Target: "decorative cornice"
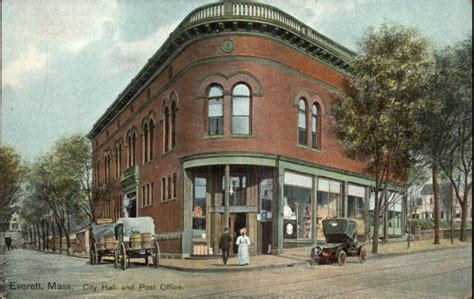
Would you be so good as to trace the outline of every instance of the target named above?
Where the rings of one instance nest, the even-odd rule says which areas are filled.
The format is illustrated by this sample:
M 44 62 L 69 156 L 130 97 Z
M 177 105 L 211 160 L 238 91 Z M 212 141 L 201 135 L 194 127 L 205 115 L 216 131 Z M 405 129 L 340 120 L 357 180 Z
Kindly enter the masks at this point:
M 200 7 L 191 12 L 170 35 L 165 42 L 140 71 L 94 125 L 92 130 L 86 135 L 90 139 L 94 139 L 122 109 L 128 105 L 143 88 L 169 64 L 169 60 L 183 44 L 201 37 L 224 32 L 244 32 L 250 34 L 254 33 L 271 37 L 285 43 L 289 44 L 310 55 L 314 58 L 346 74 L 350 74 L 350 63 L 355 54 L 354 52 L 324 36 L 288 14 L 270 5 L 241 1 L 215 3 Z

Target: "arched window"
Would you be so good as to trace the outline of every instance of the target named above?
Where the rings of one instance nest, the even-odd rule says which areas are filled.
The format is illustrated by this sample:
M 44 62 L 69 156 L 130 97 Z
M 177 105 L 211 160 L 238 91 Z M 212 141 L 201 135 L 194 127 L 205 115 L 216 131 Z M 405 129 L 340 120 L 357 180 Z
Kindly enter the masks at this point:
M 122 161 L 122 144 L 121 142 L 117 144 L 115 148 L 115 177 L 118 179 L 121 173 Z
M 107 150 L 104 157 L 104 168 L 105 178 L 105 182 L 108 183 L 110 182 L 110 167 L 111 161 L 110 152 Z
M 306 121 L 306 101 L 303 97 L 299 101 L 298 123 L 298 144 L 301 145 L 306 146 L 307 142 L 306 137 L 306 132 L 307 128 Z
M 164 133 L 164 150 L 165 152 L 169 150 L 170 146 L 170 112 L 168 107 L 165 108 L 164 116 L 165 114 Z
M 154 140 L 154 124 L 153 120 L 150 120 L 149 123 L 149 160 L 150 162 L 153 158 L 153 152 L 154 148 L 153 144 Z
M 174 148 L 176 144 L 176 111 L 177 109 L 176 102 L 173 101 L 171 105 L 171 148 Z
M 232 95 L 232 134 L 241 135 L 250 135 L 250 89 L 246 85 L 242 84 L 238 84 L 233 88 Z
M 224 129 L 224 108 L 223 89 L 219 86 L 213 86 L 209 89 L 208 98 L 208 135 L 212 136 L 219 135 L 223 135 Z
M 149 161 L 149 130 L 148 123 L 145 123 L 143 126 L 143 162 L 146 163 Z
M 100 161 L 97 161 L 96 164 L 96 186 L 99 186 L 100 184 Z
M 128 167 L 134 166 L 135 164 L 136 158 L 135 154 L 136 150 L 136 133 L 134 132 L 130 132 L 127 138 L 128 156 Z
M 132 166 L 134 166 L 136 162 L 136 134 L 134 131 L 132 134 Z
M 130 133 L 127 137 L 127 163 L 128 165 L 126 166 L 131 167 L 133 165 L 132 162 L 132 136 Z
M 318 139 L 320 138 L 319 134 L 320 130 L 319 121 L 319 109 L 318 104 L 314 103 L 312 107 L 312 148 L 317 150 L 320 146 Z

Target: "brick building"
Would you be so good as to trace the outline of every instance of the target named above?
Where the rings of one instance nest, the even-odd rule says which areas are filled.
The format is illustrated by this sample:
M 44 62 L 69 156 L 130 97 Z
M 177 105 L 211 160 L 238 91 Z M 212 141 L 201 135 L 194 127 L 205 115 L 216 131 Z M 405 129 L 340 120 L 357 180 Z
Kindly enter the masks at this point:
M 98 210 L 106 218 L 149 216 L 154 218 L 162 252 L 181 256 L 217 252 L 218 239 L 225 226 L 229 227 L 232 235 L 236 235 L 241 227 L 248 228 L 252 254 L 275 252 L 286 247 L 307 246 L 325 238 L 320 230 L 321 220 L 328 217 L 347 216 L 359 219 L 358 234 L 364 238 L 369 230 L 369 186 L 373 185 L 372 179 L 365 174 L 363 165 L 344 156 L 342 148 L 332 132 L 333 117 L 331 111 L 334 92 L 341 88 L 344 79 L 349 73 L 349 63 L 354 53 L 312 29 L 293 17 L 272 6 L 244 1 L 226 1 L 200 7 L 189 14 L 95 124 L 88 136 L 93 144 L 94 182 L 96 186 L 111 186 L 109 195 L 104 198 Z

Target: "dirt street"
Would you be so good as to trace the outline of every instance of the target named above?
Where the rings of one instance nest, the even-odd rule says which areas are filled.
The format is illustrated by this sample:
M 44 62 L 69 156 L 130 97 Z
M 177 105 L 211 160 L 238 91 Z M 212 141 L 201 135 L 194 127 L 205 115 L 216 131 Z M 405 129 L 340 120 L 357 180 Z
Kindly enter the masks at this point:
M 235 297 L 239 297 L 314 298 L 417 298 L 422 297 L 437 298 L 463 298 L 471 291 L 472 269 L 472 255 L 470 247 L 427 252 L 402 256 L 370 259 L 364 264 L 360 264 L 355 260 L 349 260 L 345 266 L 328 265 L 312 266 L 307 265 L 277 269 L 269 269 L 235 273 L 193 273 L 135 265 L 125 271 L 115 269 L 112 264 L 90 266 L 85 259 L 21 249 L 6 253 L 6 263 L 2 264 L 8 280 L 4 285 L 9 298 L 48 298 L 53 296 L 71 298 L 88 298 L 112 296 L 127 297 Z

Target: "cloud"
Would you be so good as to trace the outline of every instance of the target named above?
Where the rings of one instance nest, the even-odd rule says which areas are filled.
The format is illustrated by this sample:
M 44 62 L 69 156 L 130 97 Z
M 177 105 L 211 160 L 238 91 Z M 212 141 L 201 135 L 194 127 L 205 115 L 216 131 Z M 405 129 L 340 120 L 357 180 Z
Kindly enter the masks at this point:
M 2 30 L 3 46 L 2 60 L 3 64 L 2 77 L 2 87 L 9 86 L 17 88 L 21 86 L 26 75 L 39 73 L 46 65 L 47 57 L 53 59 L 57 55 L 69 55 L 78 53 L 93 42 L 103 38 L 105 26 L 109 23 L 115 22 L 115 13 L 117 9 L 117 4 L 115 0 L 90 1 L 31 1 L 6 1 L 2 4 L 3 14 Z
M 21 53 L 17 60 L 14 61 L 5 66 L 2 71 L 2 86 L 7 86 L 16 87 L 20 85 L 23 78 L 24 78 L 25 74 L 37 72 L 41 70 L 46 66 L 47 62 L 47 55 L 38 51 L 38 50 L 32 47 Z
M 125 40 L 121 32 L 117 32 L 114 38 L 114 41 L 111 47 L 104 53 L 105 57 L 104 56 L 105 62 L 109 65 L 108 69 L 115 73 L 127 71 L 128 72 L 135 72 L 145 65 L 146 62 L 159 48 L 166 40 L 171 32 L 179 25 L 179 21 L 175 21 L 175 22 L 162 26 L 152 34 L 145 38 L 140 40 Z

